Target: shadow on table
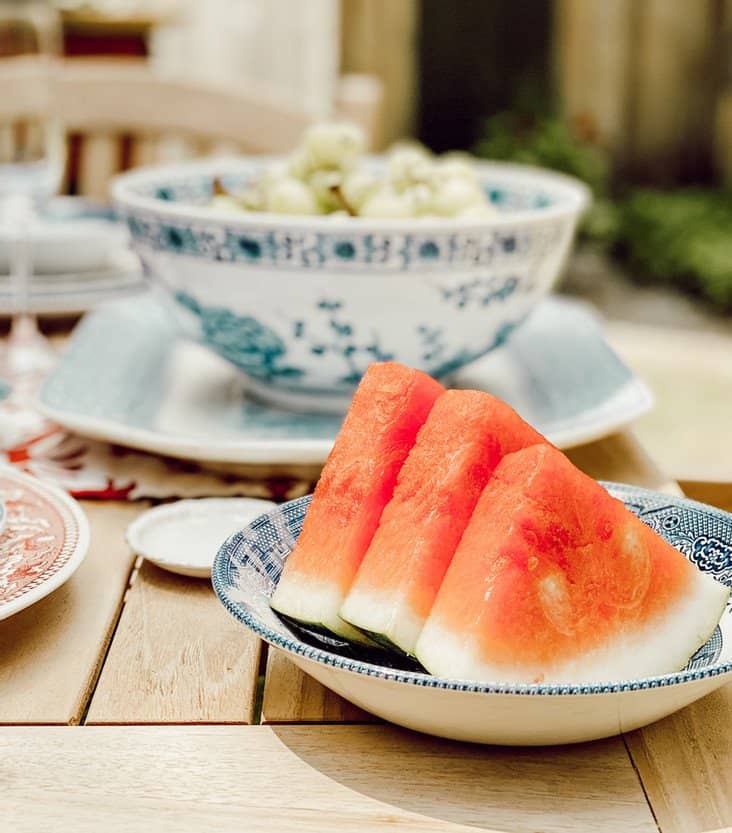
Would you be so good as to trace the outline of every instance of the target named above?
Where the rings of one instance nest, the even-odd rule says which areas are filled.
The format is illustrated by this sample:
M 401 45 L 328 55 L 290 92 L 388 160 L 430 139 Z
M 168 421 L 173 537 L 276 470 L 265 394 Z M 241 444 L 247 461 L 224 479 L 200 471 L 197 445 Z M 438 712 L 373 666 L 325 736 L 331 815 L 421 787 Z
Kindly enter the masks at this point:
M 303 762 L 341 786 L 382 803 L 422 817 L 487 830 L 499 830 L 508 833 L 565 833 L 569 830 L 592 830 L 596 833 L 624 830 L 653 831 L 657 830 L 621 739 L 612 739 L 579 746 L 525 749 L 479 746 L 431 738 L 391 726 L 320 726 L 316 736 L 312 727 L 292 726 L 270 726 L 281 742 Z

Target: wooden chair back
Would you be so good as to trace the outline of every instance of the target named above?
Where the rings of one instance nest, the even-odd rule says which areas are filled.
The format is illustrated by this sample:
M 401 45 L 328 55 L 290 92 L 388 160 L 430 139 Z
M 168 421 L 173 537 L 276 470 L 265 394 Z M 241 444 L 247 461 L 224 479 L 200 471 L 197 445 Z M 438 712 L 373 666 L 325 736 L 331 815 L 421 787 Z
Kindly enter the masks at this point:
M 129 60 L 121 61 L 76 59 L 63 62 L 53 76 L 52 108 L 66 128 L 69 138 L 68 190 L 97 199 L 106 199 L 109 178 L 120 171 L 140 165 L 219 153 L 280 153 L 292 149 L 315 116 L 281 91 L 241 85 L 234 89 L 218 89 L 204 84 L 160 76 L 143 61 Z M 37 63 L 13 59 L 0 62 L 0 120 L 7 122 L 45 106 Z M 351 75 L 341 78 L 329 116 L 347 119 L 360 124 L 370 139 L 376 134 L 382 95 L 379 82 L 371 76 Z

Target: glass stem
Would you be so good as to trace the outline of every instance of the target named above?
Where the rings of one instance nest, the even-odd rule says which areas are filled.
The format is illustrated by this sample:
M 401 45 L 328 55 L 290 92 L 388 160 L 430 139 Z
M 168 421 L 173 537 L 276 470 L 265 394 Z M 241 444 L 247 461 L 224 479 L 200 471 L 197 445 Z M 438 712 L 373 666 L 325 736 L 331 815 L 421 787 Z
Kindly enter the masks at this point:
M 9 251 L 10 261 L 10 277 L 14 309 L 10 332 L 6 348 L 5 370 L 9 378 L 34 384 L 37 376 L 48 370 L 52 362 L 52 350 L 38 328 L 36 317 L 30 310 L 30 284 L 32 272 L 32 254 L 30 236 L 34 207 L 32 197 L 24 195 L 15 195 L 5 201 L 6 222 L 11 231 Z
M 14 314 L 12 324 L 11 337 L 24 336 L 37 329 L 36 317 L 29 314 L 29 295 L 31 272 L 30 228 L 33 211 L 32 199 L 23 195 L 11 198 L 7 206 L 8 220 L 11 225 L 10 266 L 11 285 L 14 302 Z

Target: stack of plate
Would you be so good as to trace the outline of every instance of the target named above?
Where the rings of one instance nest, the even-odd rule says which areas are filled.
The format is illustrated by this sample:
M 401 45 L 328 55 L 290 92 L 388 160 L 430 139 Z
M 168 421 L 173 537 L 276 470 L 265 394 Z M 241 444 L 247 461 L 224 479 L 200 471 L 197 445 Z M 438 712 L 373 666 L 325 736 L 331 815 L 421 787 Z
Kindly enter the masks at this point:
M 33 274 L 29 296 L 29 311 L 43 315 L 64 315 L 87 311 L 101 302 L 142 291 L 146 286 L 137 258 L 127 248 L 127 234 L 110 210 L 78 198 L 69 197 L 54 199 L 33 223 L 29 233 L 33 264 Z M 9 277 L 10 241 L 7 230 L 0 229 L 0 313 L 12 313 L 17 305 Z

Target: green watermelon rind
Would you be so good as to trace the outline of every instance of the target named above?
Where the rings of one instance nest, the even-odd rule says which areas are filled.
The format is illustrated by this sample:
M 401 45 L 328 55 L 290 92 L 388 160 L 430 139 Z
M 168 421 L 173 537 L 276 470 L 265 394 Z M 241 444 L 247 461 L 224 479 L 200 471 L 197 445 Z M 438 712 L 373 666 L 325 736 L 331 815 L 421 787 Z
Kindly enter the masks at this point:
M 368 639 L 381 648 L 395 655 L 417 659 L 416 654 L 411 654 L 405 651 L 388 637 L 384 634 L 366 629 L 362 627 L 353 626 Z
M 281 593 L 282 589 L 279 585 L 280 595 L 276 592 L 270 600 L 270 606 L 278 614 L 324 636 L 334 636 L 355 643 L 373 647 L 374 643 L 358 630 L 338 616 L 326 622 L 319 618 L 303 615 L 298 615 L 298 610 L 304 609 L 303 600 L 307 600 L 306 607 L 312 610 L 322 610 L 324 606 L 312 601 L 321 595 L 314 591 L 311 581 L 301 578 L 295 580 L 297 586 L 289 585 L 285 595 Z

